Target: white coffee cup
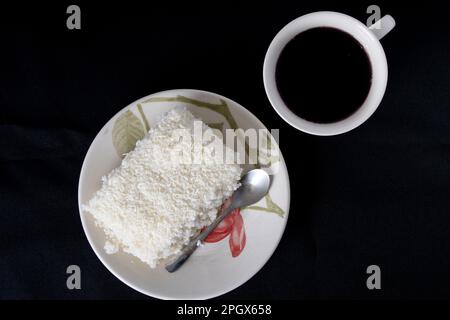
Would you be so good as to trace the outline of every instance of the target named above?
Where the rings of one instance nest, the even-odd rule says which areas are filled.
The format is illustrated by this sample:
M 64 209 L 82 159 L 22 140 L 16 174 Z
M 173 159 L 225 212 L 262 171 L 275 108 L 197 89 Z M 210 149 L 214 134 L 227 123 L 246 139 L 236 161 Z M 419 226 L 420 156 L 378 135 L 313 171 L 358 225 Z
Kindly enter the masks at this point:
M 275 37 L 270 45 L 265 57 L 263 72 L 264 84 L 267 95 L 273 107 L 280 116 L 293 127 L 310 134 L 325 136 L 335 135 L 347 132 L 357 127 L 363 123 L 375 112 L 383 97 L 386 87 L 388 75 L 388 70 L 386 58 L 383 48 L 379 40 L 394 28 L 395 22 L 391 16 L 387 15 L 368 28 L 361 22 L 347 15 L 335 12 L 324 11 L 307 14 L 296 19 L 285 26 Z M 372 80 L 370 89 L 365 101 L 355 113 L 340 121 L 331 123 L 316 123 L 303 119 L 290 110 L 283 101 L 277 88 L 275 76 L 277 61 L 286 44 L 298 34 L 314 27 L 332 27 L 346 32 L 354 37 L 364 48 L 369 58 L 372 69 Z

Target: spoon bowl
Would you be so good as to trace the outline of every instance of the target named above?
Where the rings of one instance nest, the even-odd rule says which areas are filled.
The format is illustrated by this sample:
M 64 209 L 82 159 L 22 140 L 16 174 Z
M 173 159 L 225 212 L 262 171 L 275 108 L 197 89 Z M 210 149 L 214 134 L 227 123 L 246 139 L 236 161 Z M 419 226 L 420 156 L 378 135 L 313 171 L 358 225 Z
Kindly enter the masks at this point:
M 247 206 L 256 203 L 266 195 L 269 189 L 270 185 L 270 177 L 264 170 L 260 169 L 255 169 L 250 171 L 242 177 L 241 181 L 241 186 L 234 192 L 232 204 L 235 208 Z

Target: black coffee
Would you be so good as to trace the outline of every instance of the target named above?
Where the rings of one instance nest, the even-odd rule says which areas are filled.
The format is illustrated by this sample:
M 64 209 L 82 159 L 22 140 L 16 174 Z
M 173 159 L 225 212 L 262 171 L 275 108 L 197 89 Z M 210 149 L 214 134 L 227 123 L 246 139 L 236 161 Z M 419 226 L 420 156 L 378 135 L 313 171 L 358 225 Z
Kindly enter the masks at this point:
M 318 123 L 329 123 L 339 121 L 353 114 L 364 102 L 368 94 L 371 85 L 372 73 L 371 65 L 367 54 L 359 42 L 349 34 L 334 28 L 324 27 L 310 29 L 299 34 L 290 41 L 281 52 L 276 68 L 276 81 L 278 90 L 285 104 L 296 114 L 303 119 Z

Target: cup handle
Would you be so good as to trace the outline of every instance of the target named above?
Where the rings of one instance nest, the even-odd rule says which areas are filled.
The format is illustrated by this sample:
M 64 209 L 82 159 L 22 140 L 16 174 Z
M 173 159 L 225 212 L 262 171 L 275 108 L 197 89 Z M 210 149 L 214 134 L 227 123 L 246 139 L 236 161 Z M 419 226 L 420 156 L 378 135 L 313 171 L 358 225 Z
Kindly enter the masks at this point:
M 379 40 L 380 40 L 386 35 L 394 28 L 396 24 L 394 18 L 390 15 L 385 15 L 375 23 L 371 26 L 369 28 L 374 34 L 377 38 Z

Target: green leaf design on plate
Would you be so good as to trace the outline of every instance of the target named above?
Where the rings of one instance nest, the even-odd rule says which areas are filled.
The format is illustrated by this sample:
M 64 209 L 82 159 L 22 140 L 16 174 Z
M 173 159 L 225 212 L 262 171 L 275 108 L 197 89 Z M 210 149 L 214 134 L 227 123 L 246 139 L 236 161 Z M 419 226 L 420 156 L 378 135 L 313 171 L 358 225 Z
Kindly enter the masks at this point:
M 112 131 L 112 136 L 113 144 L 115 148 L 118 155 L 122 157 L 127 153 L 134 149 L 136 142 L 141 139 L 145 136 L 145 132 L 144 128 L 140 119 L 136 116 L 129 110 L 127 110 L 121 115 L 117 118 L 114 124 Z
M 266 207 L 256 206 L 251 206 L 244 208 L 247 209 L 261 211 L 274 213 L 281 217 L 282 218 L 284 218 L 285 213 L 284 210 L 279 207 L 271 198 L 269 194 L 268 193 L 265 197 L 266 203 Z
M 142 106 L 139 102 L 137 105 L 137 108 L 141 116 L 144 123 L 146 133 L 147 132 L 151 129 L 150 128 L 149 123 L 143 111 Z

